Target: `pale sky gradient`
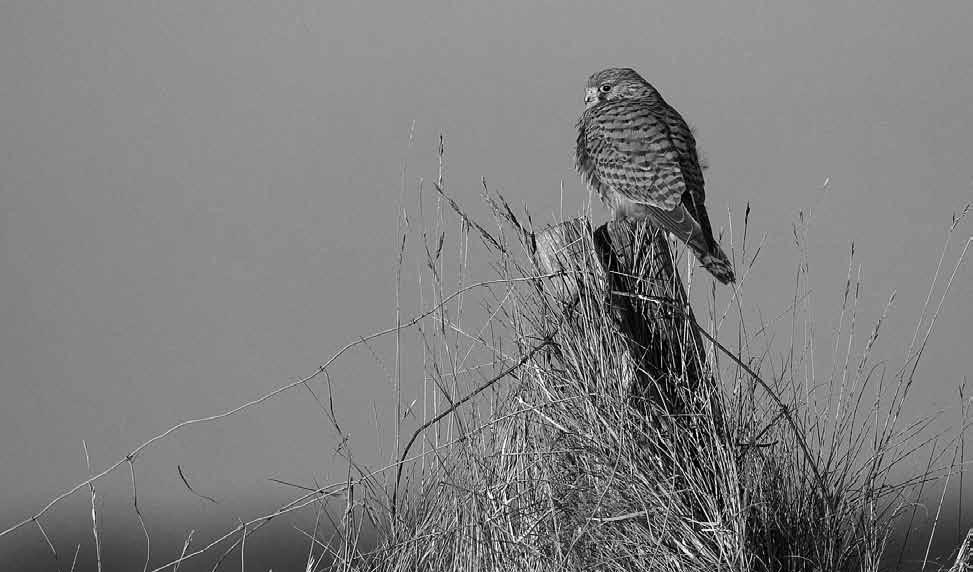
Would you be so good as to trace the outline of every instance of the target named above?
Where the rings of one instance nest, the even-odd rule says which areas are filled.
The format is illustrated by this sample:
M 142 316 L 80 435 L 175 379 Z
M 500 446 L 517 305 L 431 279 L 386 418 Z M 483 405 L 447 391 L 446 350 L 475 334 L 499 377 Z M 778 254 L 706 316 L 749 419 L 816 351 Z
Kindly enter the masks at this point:
M 587 75 L 608 65 L 636 67 L 694 126 L 707 162 L 707 200 L 714 226 L 739 225 L 749 200 L 753 235 L 769 234 L 760 265 L 745 287 L 765 317 L 779 314 L 791 300 L 797 259 L 791 228 L 799 211 L 815 206 L 809 249 L 820 332 L 826 342 L 837 315 L 851 241 L 855 242 L 865 284 L 859 321 L 864 336 L 893 288 L 899 292 L 880 355 L 895 365 L 911 335 L 951 214 L 973 198 L 973 3 L 969 2 L 618 2 L 416 2 L 64 2 L 0 1 L 0 508 L 0 530 L 85 476 L 78 452 L 86 439 L 95 467 L 103 467 L 178 420 L 216 413 L 311 371 L 343 343 L 393 323 L 397 207 L 402 166 L 407 160 L 410 193 L 418 177 L 435 178 L 438 134 L 447 134 L 450 193 L 477 212 L 481 177 L 546 223 L 563 207 L 575 214 L 589 198 L 571 166 L 575 129 Z M 334 479 L 333 439 L 313 402 L 297 392 L 236 420 L 179 433 L 140 460 L 146 508 L 156 520 L 178 509 L 186 529 L 208 509 L 250 516 L 270 501 L 248 510 L 226 507 L 278 494 L 267 476 L 299 481 Z M 921 372 L 916 411 L 955 405 L 955 388 L 972 369 L 973 269 L 961 270 Z M 366 356 L 336 369 L 343 417 L 366 454 L 373 437 L 371 400 L 386 399 L 387 382 Z M 197 489 L 227 501 L 215 510 L 187 494 L 176 473 L 177 463 L 189 472 Z M 126 473 L 102 485 L 108 507 L 129 504 Z

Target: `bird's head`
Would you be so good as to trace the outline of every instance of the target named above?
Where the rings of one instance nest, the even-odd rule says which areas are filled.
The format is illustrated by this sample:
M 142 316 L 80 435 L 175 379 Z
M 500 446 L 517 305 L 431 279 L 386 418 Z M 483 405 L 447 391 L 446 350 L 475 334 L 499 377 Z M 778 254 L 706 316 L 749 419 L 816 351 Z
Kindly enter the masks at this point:
M 591 75 L 586 83 L 585 98 L 586 107 L 590 107 L 604 101 L 623 99 L 631 99 L 658 96 L 656 90 L 643 78 L 635 71 L 629 68 L 608 68 Z

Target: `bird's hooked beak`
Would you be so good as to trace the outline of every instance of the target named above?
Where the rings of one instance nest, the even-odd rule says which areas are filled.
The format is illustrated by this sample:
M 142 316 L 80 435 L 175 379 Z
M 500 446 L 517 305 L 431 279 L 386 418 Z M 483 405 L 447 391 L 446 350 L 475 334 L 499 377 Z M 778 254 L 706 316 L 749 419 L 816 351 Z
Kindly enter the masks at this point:
M 586 108 L 596 104 L 599 100 L 597 87 L 587 87 L 585 93 L 585 98 L 584 100 Z

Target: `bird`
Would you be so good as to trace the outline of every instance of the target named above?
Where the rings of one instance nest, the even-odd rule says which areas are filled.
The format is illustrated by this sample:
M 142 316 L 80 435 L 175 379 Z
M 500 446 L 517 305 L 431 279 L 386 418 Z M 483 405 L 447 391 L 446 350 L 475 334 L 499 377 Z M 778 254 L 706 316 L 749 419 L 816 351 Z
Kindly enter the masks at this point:
M 684 242 L 703 266 L 722 284 L 735 283 L 733 266 L 715 239 L 705 206 L 704 181 L 693 132 L 679 112 L 665 101 L 659 91 L 634 70 L 629 68 L 607 68 L 588 77 L 585 92 L 585 109 L 577 123 L 578 132 L 575 152 L 576 168 L 587 185 L 614 213 L 615 221 L 635 221 L 646 220 Z

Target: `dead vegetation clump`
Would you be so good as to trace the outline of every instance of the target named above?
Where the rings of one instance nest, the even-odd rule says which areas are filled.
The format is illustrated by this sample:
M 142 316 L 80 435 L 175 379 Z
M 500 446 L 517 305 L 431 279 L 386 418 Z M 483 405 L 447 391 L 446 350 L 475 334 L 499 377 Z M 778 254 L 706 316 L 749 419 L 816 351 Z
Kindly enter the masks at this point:
M 803 379 L 813 358 L 808 347 L 773 378 L 760 377 L 761 359 L 739 355 L 716 341 L 717 317 L 710 316 L 709 330 L 697 321 L 675 264 L 670 244 L 651 228 L 606 224 L 592 232 L 584 218 L 538 231 L 521 222 L 504 199 L 484 194 L 496 218 L 496 233 L 487 232 L 448 198 L 465 232 L 480 237 L 499 274 L 489 311 L 493 327 L 504 328 L 517 345 L 510 356 L 494 350 L 494 358 L 510 368 L 484 381 L 477 391 L 506 377 L 508 384 L 486 403 L 446 408 L 462 428 L 450 445 L 431 452 L 437 462 L 423 464 L 421 476 L 395 482 L 394 507 L 379 549 L 363 562 L 366 568 L 391 570 L 876 570 L 890 565 L 889 541 L 896 523 L 908 514 L 922 485 L 933 478 L 946 449 L 934 450 L 924 472 L 911 479 L 893 480 L 891 471 L 920 446 L 924 422 L 899 427 L 902 406 L 923 348 L 914 341 L 905 364 L 889 382 L 869 358 L 882 327 L 880 319 L 857 359 L 852 359 L 851 329 L 837 333 L 848 336 L 848 352 L 825 379 Z M 843 324 L 855 316 L 859 285 L 849 276 L 841 317 Z

